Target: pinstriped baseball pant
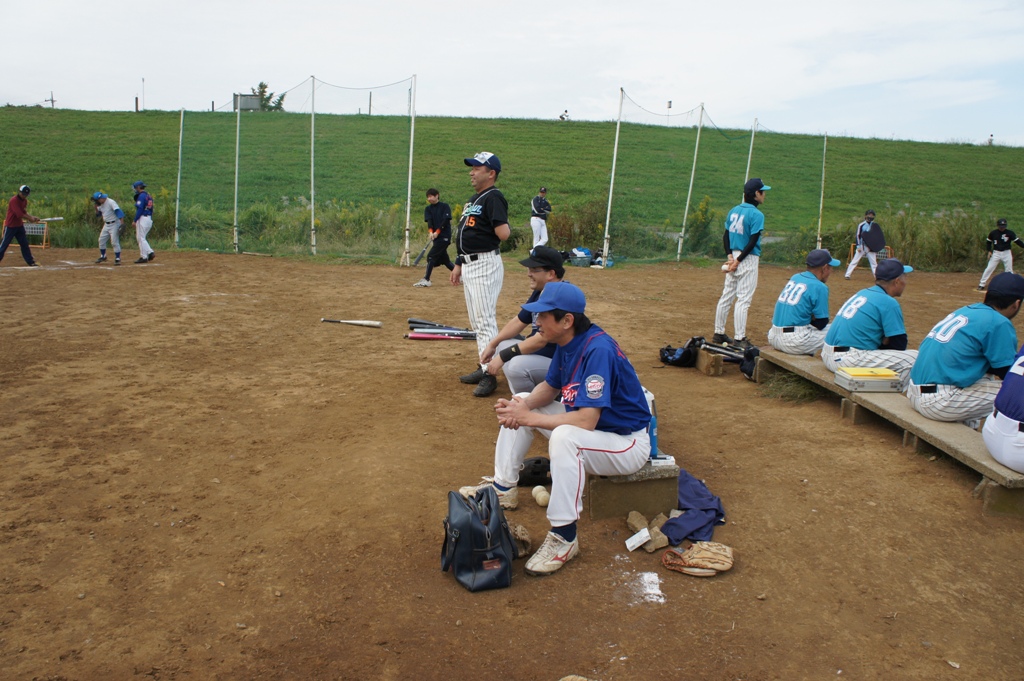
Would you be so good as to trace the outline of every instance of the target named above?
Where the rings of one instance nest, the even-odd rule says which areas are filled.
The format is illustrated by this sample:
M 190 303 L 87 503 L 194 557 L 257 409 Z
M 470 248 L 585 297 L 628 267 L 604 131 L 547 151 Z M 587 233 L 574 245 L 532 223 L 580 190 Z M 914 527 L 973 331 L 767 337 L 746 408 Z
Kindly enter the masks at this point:
M 830 325 L 821 330 L 809 325 L 795 327 L 788 333 L 783 331 L 783 327 L 773 325 L 768 334 L 769 343 L 775 349 L 788 354 L 813 356 L 822 347 Z
M 949 422 L 968 421 L 982 418 L 992 413 L 995 399 L 1002 385 L 1002 381 L 988 376 L 984 376 L 969 387 L 961 388 L 951 385 L 936 385 L 935 393 L 922 393 L 917 385 L 911 382 L 907 390 L 907 395 L 914 409 L 929 419 Z
M 844 353 L 836 353 L 831 345 L 825 344 L 822 349 L 821 357 L 826 367 L 834 373 L 838 367 L 888 368 L 898 373 L 901 381 L 901 392 L 906 391 L 909 381 L 909 375 L 918 354 L 918 350 L 908 350 L 902 351 L 881 349 L 877 350 L 863 350 L 852 348 Z
M 476 261 L 464 263 L 462 267 L 462 281 L 470 325 L 477 335 L 478 357 L 498 332 L 496 317 L 496 309 L 497 301 L 503 285 L 504 268 L 500 255 L 495 253 L 482 254 Z
M 715 320 L 715 333 L 724 334 L 729 311 L 735 299 L 734 326 L 735 339 L 745 339 L 748 313 L 757 284 L 759 256 L 749 255 L 740 262 L 735 272 L 726 273 L 725 282 L 722 294 L 717 306 Z M 734 259 L 742 252 L 734 249 L 733 253 Z
M 562 425 L 552 430 L 523 426 L 515 430 L 500 427 L 495 450 L 495 482 L 506 487 L 514 487 L 518 482 L 520 467 L 533 441 L 535 432 L 539 432 L 549 439 L 548 452 L 551 463 L 552 490 L 546 517 L 554 528 L 578 521 L 582 510 L 582 498 L 587 473 L 601 475 L 625 475 L 641 469 L 650 456 L 650 440 L 646 428 L 627 435 L 596 430 L 592 431 L 569 425 Z M 533 410 L 545 414 L 563 414 L 565 409 L 559 401 Z M 525 398 L 528 393 L 520 393 L 519 397 Z

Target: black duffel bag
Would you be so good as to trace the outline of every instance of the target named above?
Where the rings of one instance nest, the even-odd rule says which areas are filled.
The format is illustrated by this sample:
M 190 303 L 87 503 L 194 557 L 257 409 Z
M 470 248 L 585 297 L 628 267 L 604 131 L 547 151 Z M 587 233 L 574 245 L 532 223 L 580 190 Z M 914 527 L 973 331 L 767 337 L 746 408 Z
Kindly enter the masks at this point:
M 518 557 L 518 551 L 494 488 L 487 486 L 465 500 L 456 490 L 448 493 L 448 515 L 444 521 L 445 535 L 441 553 L 441 571 L 452 571 L 457 581 L 471 592 L 509 587 L 512 579 L 512 561 Z

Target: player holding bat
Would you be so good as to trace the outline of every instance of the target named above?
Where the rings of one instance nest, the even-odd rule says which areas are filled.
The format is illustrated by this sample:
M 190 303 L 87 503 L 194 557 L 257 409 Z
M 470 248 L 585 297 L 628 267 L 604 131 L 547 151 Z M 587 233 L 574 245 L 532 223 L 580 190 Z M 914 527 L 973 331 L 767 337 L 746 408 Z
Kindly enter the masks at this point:
M 4 223 L 3 237 L 0 243 L 0 260 L 2 260 L 5 253 L 11 242 L 16 239 L 19 244 L 22 256 L 29 267 L 34 267 L 38 266 L 31 253 L 24 224 L 26 220 L 30 223 L 36 223 L 40 221 L 37 217 L 27 213 L 27 199 L 31 190 L 29 186 L 23 184 L 14 196 L 10 199 Z
M 430 279 L 433 268 L 443 264 L 449 271 L 453 270 L 454 266 L 447 252 L 451 239 L 451 210 L 449 204 L 439 201 L 439 191 L 435 188 L 429 188 L 426 193 L 427 200 L 429 205 L 425 208 L 424 219 L 428 227 L 432 244 L 427 260 L 426 270 L 424 276 L 414 287 L 431 287 Z M 418 265 L 419 258 L 415 261 Z

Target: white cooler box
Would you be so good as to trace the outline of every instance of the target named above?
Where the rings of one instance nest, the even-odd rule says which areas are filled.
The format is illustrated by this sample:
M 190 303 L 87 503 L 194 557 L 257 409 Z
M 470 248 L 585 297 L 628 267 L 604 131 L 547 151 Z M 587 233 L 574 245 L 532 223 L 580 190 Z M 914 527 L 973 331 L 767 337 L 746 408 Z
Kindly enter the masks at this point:
M 852 392 L 901 392 L 899 375 L 891 369 L 880 368 L 840 367 L 835 371 L 835 383 L 839 386 Z

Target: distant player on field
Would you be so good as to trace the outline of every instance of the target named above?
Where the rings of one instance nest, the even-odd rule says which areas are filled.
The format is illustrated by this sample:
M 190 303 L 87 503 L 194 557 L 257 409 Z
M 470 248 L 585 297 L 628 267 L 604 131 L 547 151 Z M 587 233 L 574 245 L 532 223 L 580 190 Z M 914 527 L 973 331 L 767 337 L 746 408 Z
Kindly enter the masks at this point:
M 537 195 L 531 201 L 531 228 L 533 232 L 533 248 L 548 244 L 548 235 L 546 221 L 552 210 L 551 204 L 548 202 L 546 197 L 547 191 L 546 187 L 540 187 Z
M 873 276 L 876 272 L 878 256 L 886 247 L 885 239 L 880 225 L 875 222 L 875 211 L 870 209 L 865 212 L 865 218 L 858 226 L 856 233 L 856 248 L 845 274 L 845 279 L 849 280 L 862 257 L 866 255 L 870 265 Z
M 989 262 L 983 273 L 978 287 L 979 291 L 984 290 L 986 283 L 997 267 L 999 263 L 1003 262 L 1004 272 L 1013 273 L 1012 246 L 1015 242 L 1018 246 L 1024 247 L 1024 242 L 1012 231 L 1007 229 L 1007 222 L 1006 218 L 999 218 L 996 223 L 997 228 L 991 231 L 987 239 L 987 246 L 989 254 Z
M 757 284 L 761 237 L 764 230 L 764 216 L 758 206 L 764 202 L 765 192 L 772 188 L 764 184 L 760 178 L 752 178 L 744 184 L 744 201 L 729 211 L 725 223 L 725 231 L 723 235 L 723 245 L 728 258 L 724 288 L 716 309 L 714 334 L 712 342 L 718 344 L 736 344 L 747 349 L 752 346 L 746 336 L 747 316 Z M 734 319 L 735 341 L 725 334 L 726 322 L 734 300 L 736 304 Z
M 430 279 L 433 269 L 441 264 L 450 271 L 455 268 L 448 254 L 448 250 L 451 240 L 451 210 L 448 204 L 440 201 L 439 192 L 436 188 L 429 188 L 426 193 L 428 204 L 424 212 L 424 220 L 427 224 L 432 243 L 430 251 L 427 256 L 427 263 L 424 277 L 412 286 L 417 287 L 428 287 L 432 285 Z
M 776 304 L 772 321 L 773 325 L 768 334 L 768 340 L 772 347 L 782 352 L 798 355 L 813 355 L 822 347 L 828 329 L 829 315 L 829 290 L 826 284 L 833 268 L 841 265 L 840 261 L 832 258 L 830 252 L 824 249 L 811 250 L 806 259 L 807 270 L 793 276 L 783 290 Z
M 148 242 L 147 237 L 153 225 L 153 213 L 154 205 L 152 197 L 145 191 L 146 185 L 142 180 L 133 183 L 132 187 L 136 192 L 134 198 L 136 209 L 134 224 L 138 246 L 140 251 L 140 258 L 134 262 L 141 265 L 155 259 L 155 253 Z
M 951 313 L 935 326 L 921 344 L 913 369 L 907 395 L 914 409 L 928 418 L 940 421 L 961 421 L 972 427 L 977 427 L 977 420 L 990 414 L 1003 378 L 1013 363 L 1017 347 L 1017 333 L 1011 320 L 1019 313 L 1024 292 L 1024 276 L 1004 272 L 993 279 L 983 302 L 962 307 Z
M 100 256 L 95 262 L 99 264 L 107 261 L 106 249 L 108 242 L 114 247 L 115 265 L 121 265 L 121 249 L 119 241 L 120 230 L 123 223 L 124 213 L 117 203 L 105 193 L 96 191 L 91 198 L 95 205 L 95 212 L 103 221 L 104 225 L 101 229 L 98 242 Z
M 32 255 L 24 225 L 25 221 L 32 223 L 37 223 L 41 220 L 37 217 L 27 213 L 27 200 L 31 190 L 29 186 L 23 184 L 14 196 L 10 199 L 5 217 L 2 241 L 0 241 L 0 260 L 2 260 L 7 249 L 13 240 L 18 240 L 22 256 L 28 266 L 33 267 L 38 266 Z

